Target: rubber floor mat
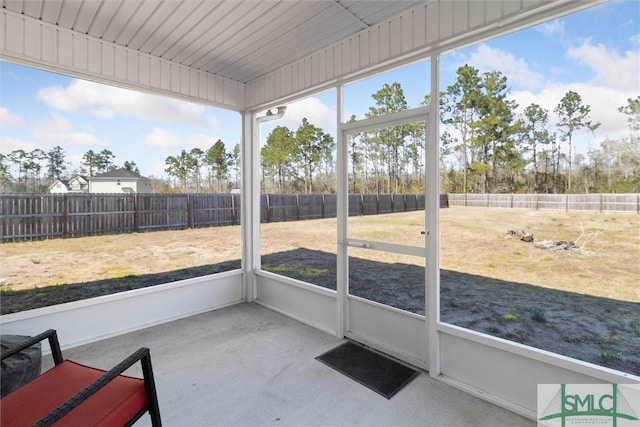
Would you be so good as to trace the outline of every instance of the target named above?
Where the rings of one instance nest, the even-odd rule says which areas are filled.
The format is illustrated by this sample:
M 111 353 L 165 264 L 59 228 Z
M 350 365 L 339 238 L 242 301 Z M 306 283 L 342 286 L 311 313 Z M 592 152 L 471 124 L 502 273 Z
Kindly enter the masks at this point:
M 316 359 L 385 397 L 389 399 L 399 391 L 418 375 L 420 372 L 362 345 L 349 341 L 315 358 Z

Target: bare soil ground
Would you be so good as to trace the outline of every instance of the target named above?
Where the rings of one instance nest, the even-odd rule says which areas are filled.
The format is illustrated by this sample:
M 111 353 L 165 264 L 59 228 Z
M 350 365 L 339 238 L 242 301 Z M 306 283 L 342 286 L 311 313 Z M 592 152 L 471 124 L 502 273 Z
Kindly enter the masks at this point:
M 640 220 L 637 215 L 548 212 L 483 208 L 450 208 L 440 210 L 441 234 L 441 318 L 446 322 L 627 372 L 640 376 Z M 240 227 L 213 228 L 4 244 L 0 246 L 0 277 L 4 282 L 0 296 L 2 314 L 234 269 L 240 266 Z M 307 221 L 266 224 L 261 227 L 263 268 L 322 286 L 335 288 L 336 220 Z M 351 293 L 420 314 L 424 314 L 424 261 L 417 258 L 360 249 L 350 251 Z M 349 218 L 350 237 L 419 246 L 424 243 L 424 211 L 399 214 Z M 534 244 L 504 237 L 508 229 L 523 229 L 534 234 L 535 240 L 577 240 L 583 253 L 564 253 L 536 248 Z

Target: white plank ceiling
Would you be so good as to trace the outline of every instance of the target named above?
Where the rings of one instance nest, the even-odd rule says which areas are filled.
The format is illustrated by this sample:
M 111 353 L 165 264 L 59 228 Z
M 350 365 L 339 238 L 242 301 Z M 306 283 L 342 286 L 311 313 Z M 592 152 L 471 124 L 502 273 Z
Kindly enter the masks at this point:
M 64 28 L 192 68 L 243 83 L 249 82 L 296 60 L 390 18 L 425 1 L 351 0 L 319 0 L 314 1 L 274 0 L 20 0 L 0 0 L 0 7 Z

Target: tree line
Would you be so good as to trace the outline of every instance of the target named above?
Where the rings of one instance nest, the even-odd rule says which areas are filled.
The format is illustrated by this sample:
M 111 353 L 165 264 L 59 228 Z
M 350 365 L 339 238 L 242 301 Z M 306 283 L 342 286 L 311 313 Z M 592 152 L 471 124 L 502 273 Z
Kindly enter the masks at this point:
M 442 153 L 443 191 L 450 192 L 496 193 L 504 192 L 553 193 L 634 192 L 640 191 L 640 96 L 627 99 L 627 104 L 619 107 L 618 112 L 626 116 L 629 127 L 629 137 L 618 140 L 595 141 L 595 132 L 601 124 L 591 118 L 591 107 L 585 103 L 579 93 L 569 90 L 559 101 L 553 112 L 557 118 L 555 123 L 551 122 L 550 111 L 535 103 L 526 106 L 519 116 L 515 112 L 519 106 L 515 100 L 509 98 L 510 92 L 506 77 L 497 70 L 480 74 L 476 68 L 466 65 L 457 69 L 457 80 L 441 93 L 441 121 L 445 125 L 441 141 Z M 576 151 L 575 135 L 581 131 L 593 136 L 593 144 L 585 153 Z
M 600 125 L 591 118 L 591 109 L 577 92 L 567 91 L 553 110 L 555 122 L 551 121 L 552 113 L 534 102 L 522 109 L 511 96 L 507 78 L 499 70 L 482 73 L 473 66 L 465 65 L 457 69 L 455 81 L 440 93 L 441 143 L 440 171 L 441 193 L 547 193 L 640 192 L 640 95 L 630 99 L 616 110 L 627 118 L 630 136 L 621 139 L 596 141 L 595 132 Z M 349 191 L 356 193 L 415 193 L 424 191 L 426 125 L 422 122 L 347 135 Z M 291 193 L 335 192 L 336 174 L 336 143 L 333 136 L 304 118 L 295 131 L 283 126 L 275 126 L 260 151 L 262 192 Z M 240 169 L 240 147 L 237 143 L 230 151 L 222 140 L 216 140 L 207 150 L 196 147 L 165 158 L 167 180 L 153 179 L 156 192 L 225 192 L 239 187 Z M 3 191 L 43 191 L 53 180 L 69 177 L 70 166 L 61 147 L 57 146 L 50 150 L 16 150 L 7 155 L 0 154 L 0 186 Z M 396 82 L 387 84 L 371 95 L 372 104 L 364 116 L 371 118 L 405 110 L 409 107 L 402 86 Z M 90 150 L 85 153 L 80 167 L 72 172 L 90 176 L 115 169 L 114 156 L 108 149 L 97 152 Z M 577 146 L 576 135 L 586 133 L 594 138 L 588 150 Z M 135 161 L 125 161 L 123 168 L 139 172 Z M 431 97 L 427 93 L 420 105 L 430 105 Z
M 498 71 L 482 73 L 472 66 L 464 65 L 457 70 L 455 82 L 440 93 L 441 135 L 440 179 L 442 193 L 559 193 L 640 192 L 640 96 L 627 99 L 627 104 L 619 107 L 618 112 L 626 116 L 629 127 L 629 137 L 616 140 L 595 141 L 595 132 L 600 125 L 591 118 L 591 108 L 576 91 L 567 91 L 554 109 L 556 121 L 552 123 L 550 111 L 535 103 L 528 105 L 518 114 L 519 105 L 511 98 L 507 77 Z M 412 193 L 424 191 L 425 169 L 425 123 L 421 122 L 347 135 L 349 191 L 356 193 Z M 332 137 L 305 120 L 295 132 L 279 125 L 272 131 L 261 151 L 263 190 L 269 192 L 294 192 L 335 191 L 335 144 Z M 373 104 L 364 115 L 369 118 L 406 110 L 408 106 L 402 86 L 396 82 L 384 86 L 372 95 Z M 576 147 L 576 135 L 581 132 L 592 135 L 594 144 L 585 152 L 584 147 Z M 426 95 L 420 105 L 430 105 L 431 97 Z
M 47 151 L 40 149 L 35 149 L 31 151 L 26 151 L 22 149 L 15 150 L 7 154 L 0 153 L 0 191 L 5 192 L 46 192 L 47 187 L 57 180 L 64 180 L 76 175 L 88 177 L 114 170 L 119 167 L 114 162 L 115 156 L 110 150 L 104 149 L 98 152 L 90 150 L 83 154 L 82 161 L 79 168 L 72 169 L 71 163 L 67 161 L 65 150 L 58 145 Z M 125 161 L 121 167 L 139 173 L 139 168 L 134 161 Z
M 219 138 L 211 147 L 205 150 L 195 147 L 188 151 L 183 149 L 178 155 L 168 156 L 165 160 L 165 171 L 170 177 L 165 191 L 198 192 L 226 192 L 231 189 L 239 187 L 240 167 L 240 145 L 236 144 L 231 151 L 227 153 L 226 144 Z M 203 178 L 203 168 L 207 172 Z
M 262 192 L 334 192 L 333 177 L 335 173 L 335 142 L 333 137 L 304 118 L 297 130 L 293 131 L 283 126 L 277 126 L 268 136 L 265 146 L 261 148 Z M 223 140 L 217 140 L 212 146 L 205 150 L 195 147 L 190 150 L 183 150 L 177 155 L 168 156 L 165 160 L 165 172 L 169 175 L 170 188 L 185 192 L 190 191 L 199 192 L 203 191 L 224 192 L 239 187 L 240 169 L 240 145 L 236 144 L 229 152 Z

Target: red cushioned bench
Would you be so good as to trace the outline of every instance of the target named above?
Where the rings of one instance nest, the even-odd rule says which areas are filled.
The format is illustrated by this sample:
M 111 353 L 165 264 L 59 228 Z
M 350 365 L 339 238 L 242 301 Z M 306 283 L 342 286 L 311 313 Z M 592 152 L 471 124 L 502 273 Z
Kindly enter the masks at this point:
M 1 359 L 3 360 L 45 339 L 49 340 L 55 366 L 21 387 L 10 393 L 0 400 L 0 419 L 3 427 L 18 426 L 92 426 L 130 426 L 148 411 L 154 427 L 161 427 L 161 422 L 149 349 L 142 347 L 108 371 L 101 370 L 63 359 L 55 330 L 49 330 L 1 353 Z M 142 363 L 143 379 L 121 375 L 137 362 Z

